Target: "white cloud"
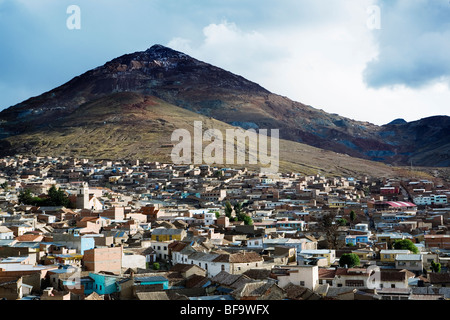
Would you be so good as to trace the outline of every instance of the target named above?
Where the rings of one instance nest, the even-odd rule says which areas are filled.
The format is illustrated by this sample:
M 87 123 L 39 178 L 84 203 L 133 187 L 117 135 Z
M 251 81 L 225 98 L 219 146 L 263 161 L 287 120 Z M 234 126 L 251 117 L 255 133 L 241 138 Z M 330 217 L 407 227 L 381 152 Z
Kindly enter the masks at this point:
M 287 25 L 282 27 L 261 28 L 257 30 L 245 29 L 234 23 L 225 21 L 219 24 L 209 24 L 203 28 L 203 41 L 197 45 L 188 38 L 174 38 L 167 45 L 191 55 L 196 58 L 241 75 L 261 85 L 270 91 L 326 111 L 361 121 L 368 121 L 379 125 L 387 123 L 396 118 L 405 118 L 408 122 L 433 115 L 449 113 L 442 109 L 443 103 L 450 95 L 448 90 L 437 84 L 428 88 L 414 90 L 402 87 L 375 89 L 366 87 L 363 76 L 367 63 L 377 57 L 379 53 L 376 30 L 370 30 L 367 25 L 369 17 L 367 9 L 373 1 L 362 1 L 357 5 L 353 2 L 346 2 L 340 7 L 334 7 L 337 11 L 333 19 L 321 25 L 310 28 L 308 24 Z

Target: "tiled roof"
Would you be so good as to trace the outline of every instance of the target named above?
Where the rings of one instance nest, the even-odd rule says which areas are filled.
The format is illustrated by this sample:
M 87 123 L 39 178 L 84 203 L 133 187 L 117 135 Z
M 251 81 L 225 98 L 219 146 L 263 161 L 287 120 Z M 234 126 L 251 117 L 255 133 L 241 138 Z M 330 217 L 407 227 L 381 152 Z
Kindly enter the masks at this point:
M 450 283 L 450 273 L 430 273 L 429 276 L 430 283 Z
M 186 288 L 188 288 L 201 287 L 205 285 L 210 281 L 209 278 L 208 278 L 204 276 L 194 274 L 187 279 L 186 284 Z
M 244 272 L 244 275 L 248 276 L 250 278 L 260 280 L 266 279 L 270 277 L 271 271 L 272 270 L 264 269 L 251 269 Z
M 334 269 L 327 269 L 319 268 L 319 278 L 322 279 L 334 279 L 334 278 L 336 274 L 336 270 Z
M 232 275 L 225 271 L 222 271 L 211 279 L 212 281 L 228 287 L 234 288 L 238 288 L 239 287 L 244 283 L 251 282 L 252 280 L 248 277 L 244 275 Z
M 214 262 L 237 263 L 262 262 L 263 258 L 257 253 L 253 252 L 238 252 L 240 253 L 228 254 L 223 254 L 219 255 L 216 259 L 213 260 Z
M 392 271 L 383 271 L 381 272 L 380 273 L 380 279 L 381 281 L 396 282 L 402 282 L 406 281 L 407 277 L 407 273 L 406 272 Z
M 336 275 L 340 276 L 344 276 L 365 275 L 369 275 L 369 273 L 367 269 L 351 268 L 347 269 L 343 268 L 338 268 L 336 271 Z
M 198 268 L 198 266 L 191 264 L 181 264 L 179 263 L 175 265 L 169 270 L 172 271 L 181 272 L 185 272 L 191 269 L 192 268 Z

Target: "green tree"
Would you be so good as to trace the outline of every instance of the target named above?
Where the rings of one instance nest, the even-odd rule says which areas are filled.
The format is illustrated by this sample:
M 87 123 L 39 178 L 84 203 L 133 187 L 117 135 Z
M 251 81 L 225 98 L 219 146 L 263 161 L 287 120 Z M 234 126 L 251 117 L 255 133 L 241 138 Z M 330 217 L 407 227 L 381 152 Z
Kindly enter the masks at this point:
M 352 225 L 356 219 L 356 213 L 352 210 L 350 213 L 350 219 Z
M 253 225 L 253 219 L 252 221 L 251 217 L 244 213 L 242 213 L 237 216 L 238 221 L 242 221 L 246 224 L 244 225 Z
M 234 205 L 234 209 L 236 216 L 238 216 L 242 214 L 243 204 L 242 202 L 239 202 Z
M 442 272 L 441 271 L 441 264 L 439 263 L 435 263 L 433 260 L 431 263 L 431 270 L 436 273 Z
M 415 254 L 416 254 L 420 251 L 418 249 L 411 240 L 407 239 L 402 239 L 404 240 L 396 240 L 393 245 L 393 248 L 397 250 L 409 250 Z
M 18 197 L 19 203 L 30 205 L 31 205 L 33 201 L 33 197 L 30 190 L 28 189 L 26 189 L 20 192 Z
M 34 197 L 29 189 L 24 190 L 20 192 L 18 198 L 19 202 L 27 205 L 42 206 L 63 206 L 68 208 L 71 207 L 71 203 L 69 199 L 63 190 L 57 188 L 53 185 L 49 190 L 46 196 L 42 198 L 40 197 Z
M 226 201 L 225 206 L 225 214 L 228 218 L 232 218 L 231 217 L 233 211 L 233 208 L 230 202 L 228 201 Z
M 152 266 L 154 270 L 160 270 L 160 264 L 156 262 L 152 264 L 154 265 Z
M 360 265 L 360 261 L 359 256 L 353 253 L 343 253 L 339 261 L 339 265 L 342 267 L 348 266 L 347 267 L 347 268 L 351 268 L 355 266 L 359 266 Z
M 341 226 L 346 226 L 347 224 L 347 220 L 343 218 L 342 218 L 338 220 L 338 224 Z
M 70 205 L 70 201 L 62 189 L 58 189 L 54 186 L 56 185 L 52 185 L 48 192 L 48 197 L 45 202 L 45 205 L 54 206 L 62 206 L 69 207 Z

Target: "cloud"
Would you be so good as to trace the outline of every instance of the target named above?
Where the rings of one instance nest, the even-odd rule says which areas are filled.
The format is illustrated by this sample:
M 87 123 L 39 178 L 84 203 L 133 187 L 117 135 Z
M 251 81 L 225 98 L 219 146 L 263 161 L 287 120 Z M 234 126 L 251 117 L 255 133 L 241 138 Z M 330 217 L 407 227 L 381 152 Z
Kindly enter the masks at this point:
M 448 1 L 425 0 L 379 0 L 381 11 L 381 26 L 376 39 L 378 46 L 378 56 L 367 64 L 364 74 L 364 79 L 367 85 L 373 88 L 393 87 L 402 86 L 412 88 L 419 88 L 444 81 L 450 84 L 450 5 Z
M 202 33 L 204 38 L 200 45 L 197 46 L 193 45 L 191 40 L 177 37 L 168 42 L 167 46 L 188 54 L 196 58 L 218 66 L 234 73 L 240 74 L 246 77 L 250 80 L 260 79 L 263 74 L 267 71 L 266 67 L 270 61 L 279 61 L 284 58 L 287 54 L 282 48 L 278 47 L 274 41 L 261 33 L 256 31 L 243 31 L 234 23 L 223 21 L 220 23 L 213 23 L 203 28 Z

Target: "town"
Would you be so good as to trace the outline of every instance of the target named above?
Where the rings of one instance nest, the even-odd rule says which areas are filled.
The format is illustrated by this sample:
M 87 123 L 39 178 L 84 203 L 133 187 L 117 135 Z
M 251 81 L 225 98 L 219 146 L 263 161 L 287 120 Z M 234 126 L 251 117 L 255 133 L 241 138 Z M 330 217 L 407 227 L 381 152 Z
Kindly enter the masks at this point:
M 449 228 L 450 206 L 448 202 L 450 183 L 444 179 L 351 177 L 325 177 L 320 174 L 309 176 L 296 173 L 264 173 L 243 168 L 218 168 L 207 165 L 177 165 L 152 162 L 79 159 L 73 158 L 11 156 L 0 159 L 0 300 L 184 300 L 188 301 L 285 300 L 450 300 L 450 239 Z

